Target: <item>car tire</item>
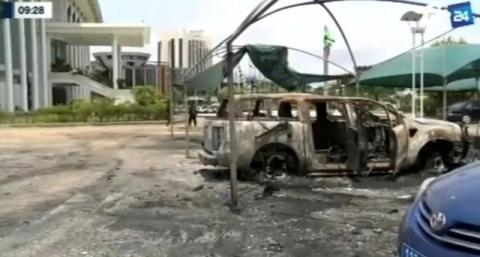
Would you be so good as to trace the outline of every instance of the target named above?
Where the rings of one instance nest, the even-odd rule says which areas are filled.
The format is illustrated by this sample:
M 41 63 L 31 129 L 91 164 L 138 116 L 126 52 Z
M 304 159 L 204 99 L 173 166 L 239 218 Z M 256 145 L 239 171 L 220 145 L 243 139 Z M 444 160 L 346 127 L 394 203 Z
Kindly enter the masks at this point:
M 422 173 L 429 175 L 440 175 L 448 171 L 448 166 L 446 162 L 444 157 L 440 152 L 436 150 L 433 150 L 425 156 L 425 158 L 423 162 L 423 166 L 421 170 Z
M 254 178 L 260 181 L 265 180 L 276 179 L 284 177 L 287 175 L 297 175 L 299 170 L 298 166 L 298 162 L 295 156 L 287 151 L 280 150 L 276 151 L 268 151 L 260 151 L 260 161 L 255 169 L 243 174 L 243 177 L 249 176 L 250 178 Z

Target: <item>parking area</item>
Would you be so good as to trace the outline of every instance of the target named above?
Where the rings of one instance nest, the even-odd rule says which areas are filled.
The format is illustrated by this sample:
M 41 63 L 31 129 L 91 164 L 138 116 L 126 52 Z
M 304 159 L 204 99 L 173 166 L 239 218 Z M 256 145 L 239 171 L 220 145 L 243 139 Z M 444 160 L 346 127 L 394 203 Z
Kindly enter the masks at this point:
M 196 158 L 186 159 L 184 155 L 184 142 L 182 136 L 171 139 L 166 125 L 39 128 L 1 128 L 0 155 L 0 256 L 257 256 L 395 256 L 397 229 L 403 214 L 414 198 L 422 177 L 413 174 L 394 178 L 389 176 L 362 178 L 285 178 L 268 184 L 240 183 L 240 213 L 233 214 L 226 205 L 229 198 L 229 184 L 225 172 L 203 168 Z M 193 131 L 192 149 L 198 146 L 199 129 Z

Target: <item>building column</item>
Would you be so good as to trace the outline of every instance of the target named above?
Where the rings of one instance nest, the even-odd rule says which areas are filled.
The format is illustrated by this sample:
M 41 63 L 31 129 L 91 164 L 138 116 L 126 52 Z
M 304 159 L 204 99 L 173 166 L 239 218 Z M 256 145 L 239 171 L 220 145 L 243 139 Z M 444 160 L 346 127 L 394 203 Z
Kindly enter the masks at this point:
M 87 65 L 87 50 L 86 46 L 83 46 L 83 67 L 85 68 Z
M 31 42 L 31 46 L 32 56 L 31 54 L 32 62 L 32 78 L 31 82 L 32 92 L 32 110 L 36 110 L 41 107 L 40 106 L 39 74 L 38 59 L 38 48 L 37 31 L 36 20 L 31 18 L 30 23 Z
M 117 84 L 119 67 L 118 64 L 119 63 L 118 60 L 119 58 L 117 48 L 118 50 L 118 44 L 116 35 L 113 35 L 112 46 L 112 84 L 114 89 L 118 89 L 118 82 Z
M 81 56 L 82 58 L 81 51 L 81 46 L 77 46 L 77 68 L 80 69 L 82 64 L 82 63 Z
M 22 102 L 21 100 L 23 112 L 24 111 L 28 111 L 29 110 L 28 105 L 28 89 L 27 74 L 26 51 L 25 30 L 25 26 L 24 19 L 18 19 L 19 46 L 20 51 L 19 55 L 20 59 L 20 74 L 21 92 Z
M 47 79 L 47 86 L 48 92 L 47 90 L 48 101 L 49 105 L 53 105 L 53 86 L 50 80 L 50 78 L 52 71 L 52 66 L 51 68 L 52 61 L 52 57 L 51 59 L 52 54 L 52 50 L 51 43 L 52 41 L 51 37 L 47 35 L 46 39 L 47 43 L 47 67 L 46 65 L 47 73 L 46 77 Z
M 143 83 L 145 87 L 147 84 L 147 67 L 146 65 L 143 69 Z
M 75 67 L 76 69 L 80 68 L 79 61 L 79 46 L 74 46 L 74 61 Z
M 10 19 L 3 19 L 3 27 L 4 51 L 5 59 L 4 57 L 5 73 L 5 84 L 6 88 L 5 93 L 6 103 L 5 110 L 8 112 L 14 112 L 15 108 L 14 103 L 13 80 L 13 74 L 12 51 L 11 38 L 10 23 Z
M 40 23 L 41 46 L 42 62 L 42 72 L 41 76 L 42 86 L 42 93 L 41 95 L 43 103 L 43 106 L 49 106 L 49 91 L 51 91 L 49 84 L 48 78 L 49 66 L 49 59 L 50 59 L 48 55 L 50 46 L 49 41 L 46 34 L 45 20 L 41 18 Z
M 70 45 L 68 46 L 69 62 L 69 63 L 72 69 L 75 68 L 75 51 L 74 46 Z
M 131 67 L 132 77 L 132 88 L 135 88 L 136 86 L 136 71 L 135 67 Z
M 67 103 L 71 102 L 71 92 L 70 88 L 72 87 L 66 86 L 62 86 L 65 88 L 66 94 L 66 101 Z
M 80 67 L 83 68 L 85 67 L 85 48 L 86 47 L 82 46 L 80 48 L 81 53 L 80 51 L 81 59 L 80 57 L 81 63 Z
M 78 46 L 78 57 L 79 55 L 78 63 L 79 63 L 78 67 L 81 69 L 83 66 L 83 46 Z
M 72 101 L 76 100 L 76 93 L 75 89 L 76 91 L 76 86 L 72 86 L 70 87 L 71 101 Z
M 79 85 L 78 88 L 78 99 L 82 100 L 83 98 L 83 89 L 82 85 Z
M 121 45 L 118 44 L 117 50 L 118 62 L 118 70 L 119 78 L 124 79 L 125 79 L 126 75 L 126 69 L 124 69 L 123 64 L 122 66 L 123 62 L 121 52 Z
M 68 44 L 66 47 L 66 55 L 65 62 L 69 64 L 70 64 L 70 47 Z
M 88 89 L 86 89 L 86 96 L 85 97 L 86 101 L 89 101 L 90 103 L 91 99 L 91 91 Z
M 154 80 L 154 86 L 156 89 L 161 91 L 160 87 L 159 86 L 159 64 L 155 64 L 154 68 L 153 66 L 154 74 L 153 76 Z
M 87 65 L 90 66 L 90 46 L 86 46 L 86 50 L 87 54 L 86 52 L 87 58 L 86 56 L 87 60 Z

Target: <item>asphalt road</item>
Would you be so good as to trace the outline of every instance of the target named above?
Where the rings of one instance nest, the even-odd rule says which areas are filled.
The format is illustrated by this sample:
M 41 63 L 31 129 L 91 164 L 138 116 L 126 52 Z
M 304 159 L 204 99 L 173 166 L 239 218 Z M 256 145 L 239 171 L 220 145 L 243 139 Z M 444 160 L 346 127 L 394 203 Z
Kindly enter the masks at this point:
M 357 179 L 343 178 L 323 178 L 314 180 L 302 178 L 286 178 L 269 185 L 250 183 L 240 183 L 240 213 L 232 213 L 226 205 L 229 195 L 229 184 L 224 172 L 203 168 L 196 158 L 186 159 L 184 155 L 184 142 L 180 133 L 172 140 L 165 125 L 145 125 L 140 126 L 38 128 L 1 128 L 0 156 L 0 256 L 35 256 L 39 257 L 76 256 L 226 256 L 315 256 L 334 257 L 363 256 L 367 257 L 395 256 L 397 230 L 401 217 L 412 200 L 422 178 L 415 175 L 404 176 L 394 180 L 390 177 L 378 177 Z M 198 146 L 199 129 L 193 131 L 192 149 Z

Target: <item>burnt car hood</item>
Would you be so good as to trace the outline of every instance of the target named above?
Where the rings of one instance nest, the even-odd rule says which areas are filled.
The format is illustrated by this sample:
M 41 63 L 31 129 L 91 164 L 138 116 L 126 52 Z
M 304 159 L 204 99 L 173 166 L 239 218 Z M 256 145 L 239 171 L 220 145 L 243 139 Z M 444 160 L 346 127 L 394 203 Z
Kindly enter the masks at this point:
M 414 119 L 409 119 L 411 122 L 417 125 L 424 126 L 428 126 L 443 127 L 455 129 L 460 127 L 456 124 L 451 122 L 435 119 L 423 118 L 416 118 Z
M 426 191 L 423 197 L 424 201 L 433 213 L 437 212 L 441 212 L 446 215 L 449 225 L 452 226 L 458 223 L 468 224 L 476 226 L 480 226 L 480 204 L 478 204 L 480 201 L 480 162 L 476 162 L 465 166 L 450 173 L 442 176 L 435 180 Z

